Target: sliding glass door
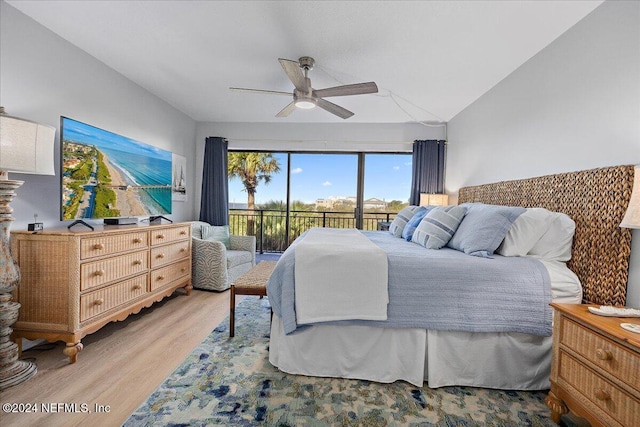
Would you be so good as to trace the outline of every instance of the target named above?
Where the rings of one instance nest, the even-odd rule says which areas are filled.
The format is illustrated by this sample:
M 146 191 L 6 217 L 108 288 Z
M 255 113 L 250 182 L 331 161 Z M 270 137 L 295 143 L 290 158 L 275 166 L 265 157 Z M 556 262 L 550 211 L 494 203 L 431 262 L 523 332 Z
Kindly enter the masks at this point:
M 284 251 L 292 241 L 311 227 L 354 228 L 369 230 L 380 229 L 387 222 L 392 220 L 397 212 L 408 204 L 411 180 L 411 154 L 335 153 L 254 153 L 229 152 L 230 164 L 238 165 L 239 161 L 245 159 L 240 168 L 230 175 L 229 190 L 230 226 L 232 234 L 256 235 L 259 251 Z M 262 171 L 257 165 L 266 159 L 271 166 Z

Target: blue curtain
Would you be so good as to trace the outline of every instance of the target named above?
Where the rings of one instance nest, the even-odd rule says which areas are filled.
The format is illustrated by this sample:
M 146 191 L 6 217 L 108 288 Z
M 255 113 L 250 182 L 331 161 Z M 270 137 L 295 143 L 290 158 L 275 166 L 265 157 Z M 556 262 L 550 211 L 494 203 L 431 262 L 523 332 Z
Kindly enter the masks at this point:
M 442 140 L 415 140 L 413 146 L 412 169 L 412 179 L 410 201 L 410 205 L 419 205 L 420 193 L 443 193 L 444 189 L 444 173 L 446 149 L 446 142 Z
M 228 143 L 224 138 L 218 137 L 207 137 L 205 143 L 200 214 L 199 219 L 212 225 L 228 225 L 228 160 L 227 156 L 228 148 Z

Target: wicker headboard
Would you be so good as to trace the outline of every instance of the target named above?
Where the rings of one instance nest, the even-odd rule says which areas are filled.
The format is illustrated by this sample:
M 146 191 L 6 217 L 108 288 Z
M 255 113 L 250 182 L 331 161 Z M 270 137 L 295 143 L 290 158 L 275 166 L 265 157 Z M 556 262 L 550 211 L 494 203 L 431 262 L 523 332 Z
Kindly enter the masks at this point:
M 527 179 L 508 181 L 476 186 L 464 187 L 459 190 L 459 203 L 468 202 L 480 202 L 490 204 L 529 207 L 542 207 L 552 211 L 565 213 L 575 221 L 576 229 L 572 249 L 572 257 L 567 266 L 578 275 L 583 287 L 583 302 L 607 305 L 623 306 L 625 302 L 631 239 L 631 230 L 619 227 L 629 202 L 633 186 L 634 170 L 633 165 L 627 165 L 551 175 Z

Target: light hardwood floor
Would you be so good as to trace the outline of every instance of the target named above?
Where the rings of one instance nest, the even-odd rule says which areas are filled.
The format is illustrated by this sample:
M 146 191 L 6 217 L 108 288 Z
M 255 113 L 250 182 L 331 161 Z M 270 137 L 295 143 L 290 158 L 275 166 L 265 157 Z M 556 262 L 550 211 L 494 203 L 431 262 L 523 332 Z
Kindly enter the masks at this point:
M 47 350 L 29 349 L 23 353 L 22 358 L 32 358 L 37 364 L 38 372 L 34 378 L 3 391 L 0 396 L 0 404 L 13 403 L 36 404 L 39 413 L 8 413 L 0 411 L 0 423 L 3 427 L 14 426 L 120 426 L 129 416 L 184 359 L 229 313 L 229 290 L 221 293 L 195 290 L 188 297 L 183 290 L 178 290 L 170 297 L 128 318 L 122 322 L 111 323 L 83 339 L 84 350 L 79 353 L 76 364 L 69 364 L 67 357 L 62 354 L 63 343 L 52 344 Z M 86 404 L 90 413 L 65 412 L 64 406 L 58 405 L 59 413 L 42 413 L 42 404 L 58 404 L 76 404 L 78 412 L 83 409 L 82 404 Z M 109 412 L 96 412 L 96 405 L 109 408 Z M 236 302 L 240 302 L 243 297 L 238 296 Z

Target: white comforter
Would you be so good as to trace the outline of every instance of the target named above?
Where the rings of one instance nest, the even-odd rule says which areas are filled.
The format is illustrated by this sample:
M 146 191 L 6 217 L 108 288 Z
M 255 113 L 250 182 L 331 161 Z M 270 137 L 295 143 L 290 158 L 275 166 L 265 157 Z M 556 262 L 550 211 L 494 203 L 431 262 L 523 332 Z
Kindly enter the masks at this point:
M 296 246 L 295 255 L 295 301 L 297 324 L 304 324 L 340 320 L 386 320 L 389 300 L 388 287 L 388 267 L 387 254 L 356 229 L 312 228 Z

